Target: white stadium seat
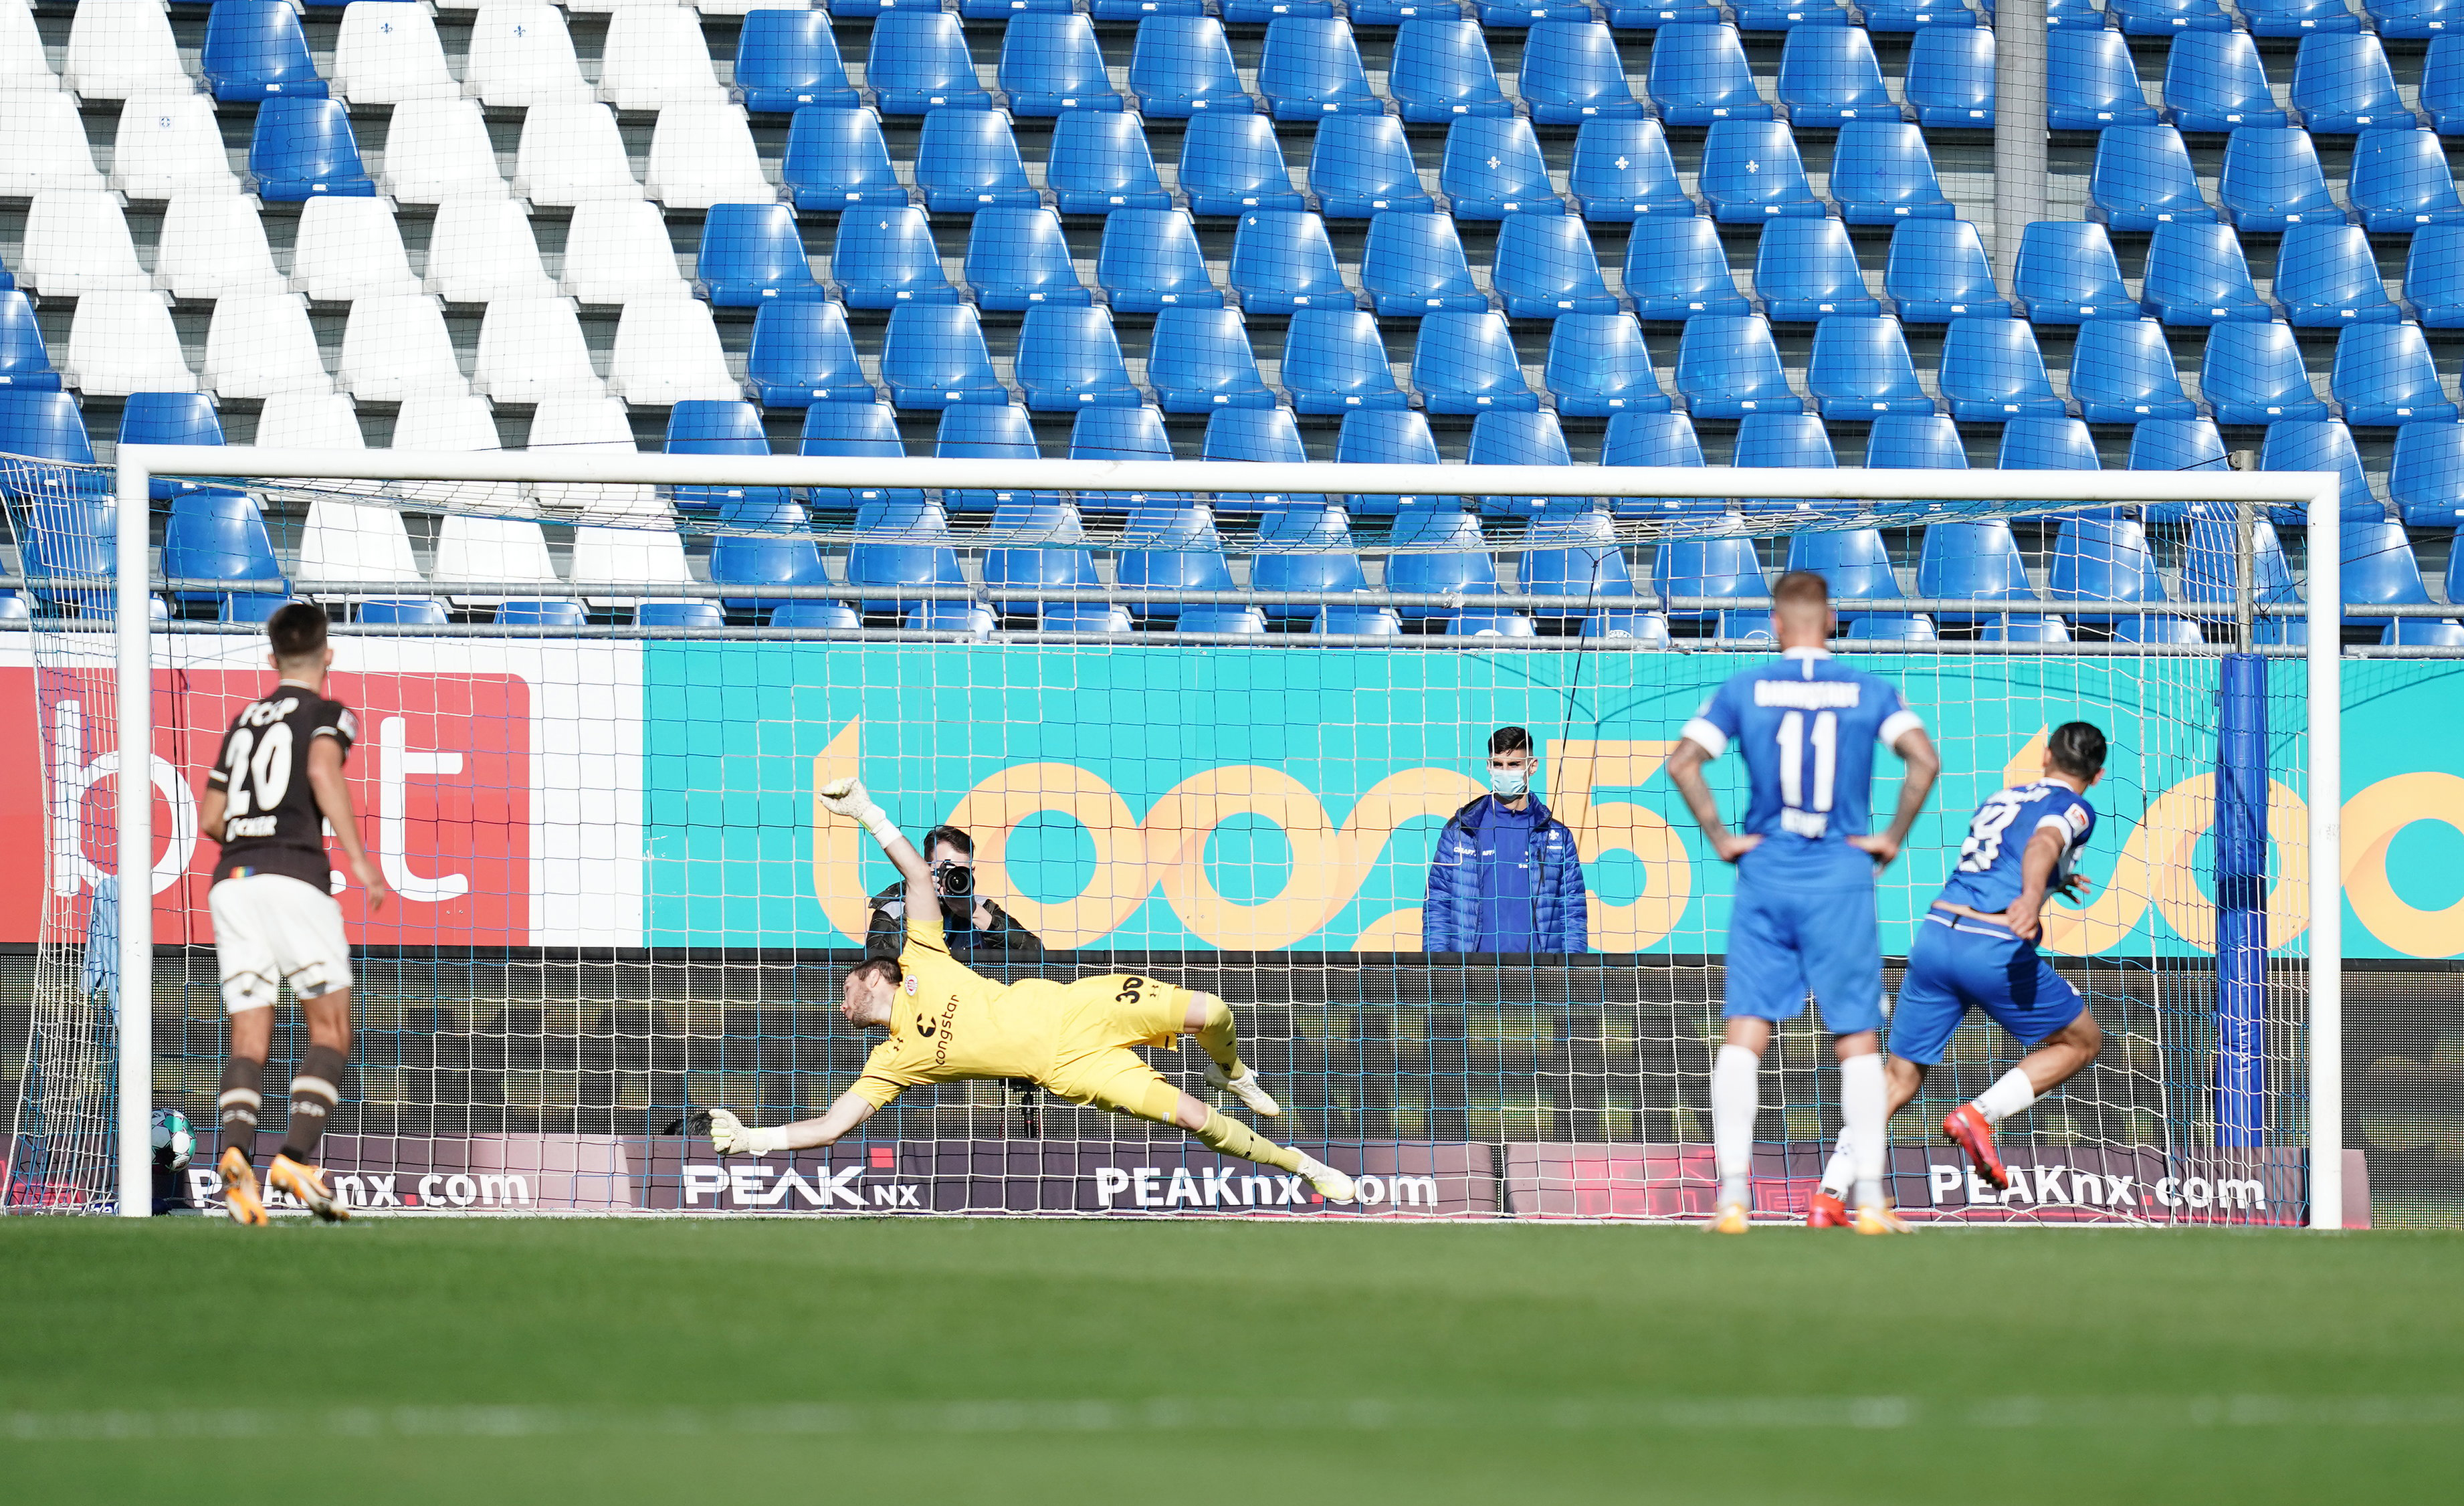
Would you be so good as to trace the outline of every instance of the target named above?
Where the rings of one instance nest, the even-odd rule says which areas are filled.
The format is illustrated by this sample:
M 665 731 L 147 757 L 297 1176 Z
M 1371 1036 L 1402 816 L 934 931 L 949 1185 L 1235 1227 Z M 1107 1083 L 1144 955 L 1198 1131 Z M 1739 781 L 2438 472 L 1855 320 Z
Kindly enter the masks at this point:
M 363 297 L 353 303 L 344 330 L 337 373 L 341 385 L 361 401 L 406 402 L 421 394 L 446 392 L 466 396 L 468 391 L 438 300 L 430 295 L 395 294 Z
M 60 82 L 51 68 L 40 32 L 25 0 L 0 0 L 0 91 L 57 91 Z
M 593 100 L 595 93 L 583 76 L 562 14 L 552 5 L 532 3 L 491 3 L 480 6 L 470 41 L 466 68 L 467 91 L 492 107 L 522 107 Z
M 741 384 L 732 376 L 708 306 L 693 298 L 642 300 L 626 305 L 616 335 L 609 380 L 610 389 L 629 403 L 657 406 L 696 399 L 731 401 L 742 398 Z
M 390 204 L 385 199 L 366 197 L 312 198 L 302 207 L 294 252 L 293 288 L 318 301 L 347 300 L 370 295 L 419 291 L 418 279 L 412 274 Z
M 536 407 L 528 439 L 530 449 L 548 452 L 596 451 L 632 453 L 638 450 L 625 404 L 612 397 L 567 395 L 542 399 Z M 532 493 L 539 507 L 583 519 L 671 525 L 672 513 L 653 487 L 643 484 L 533 483 Z
M 581 527 L 574 532 L 570 564 L 572 584 L 586 591 L 593 584 L 655 585 L 694 583 L 681 538 L 671 528 L 647 526 L 638 528 Z M 584 598 L 593 605 L 630 606 L 638 598 Z
M 0 139 L 9 148 L 0 152 L 0 197 L 28 197 L 47 187 L 99 189 L 104 186 L 102 176 L 96 168 L 74 97 L 55 89 L 0 90 Z
M 487 302 L 497 298 L 547 296 L 555 291 L 544 271 L 524 205 L 506 197 L 451 197 L 439 204 L 428 252 L 427 288 L 451 302 Z
M 671 207 L 704 208 L 722 203 L 756 203 L 775 200 L 778 188 L 767 178 L 741 108 L 729 103 L 677 104 L 661 113 L 650 144 L 646 174 L 649 195 Z
M 221 137 L 211 98 L 184 85 L 178 91 L 132 95 L 123 105 L 115 136 L 112 186 L 139 199 L 165 199 L 194 188 L 236 194 L 241 190 Z
M 492 193 L 501 197 L 508 192 L 479 104 L 463 98 L 425 98 L 403 102 L 393 109 L 384 160 L 381 186 L 403 204 L 436 204 L 450 197 Z M 391 6 L 396 0 L 363 0 L 363 4 Z
M 599 97 L 621 110 L 662 110 L 677 104 L 726 101 L 729 94 L 717 80 L 696 11 L 674 5 L 627 7 L 615 12 L 609 20 L 602 64 Z
M 596 375 L 572 300 L 559 297 L 501 298 L 489 304 L 478 337 L 473 385 L 497 403 L 538 403 L 551 396 L 566 394 L 603 395 L 605 387 Z
M 290 393 L 330 394 L 333 384 L 325 370 L 303 297 L 293 293 L 226 295 L 216 302 L 208 335 L 204 366 L 205 382 L 219 398 L 271 398 Z
M 385 586 L 420 578 L 413 548 L 401 513 L 392 508 L 360 505 L 320 496 L 311 503 L 298 543 L 297 573 L 300 578 L 368 582 Z
M 556 572 L 539 524 L 520 519 L 473 517 L 451 513 L 442 519 L 435 544 L 431 579 L 441 587 L 459 582 L 532 584 L 560 593 L 565 584 Z M 467 596 L 455 594 L 453 600 L 463 605 L 489 605 L 504 599 L 497 595 Z
M 73 296 L 91 292 L 151 290 L 154 280 L 141 266 L 116 194 L 100 187 L 49 188 L 34 193 L 25 225 L 24 248 L 16 269 L 21 281 L 50 296 Z
M 681 0 L 580 0 L 568 8 L 578 13 L 606 13 L 643 8 L 671 8 L 679 4 Z
M 405 399 L 399 410 L 391 445 L 393 448 L 473 452 L 495 450 L 504 447 L 486 400 L 464 392 L 421 394 Z M 398 482 L 399 491 L 483 511 L 517 513 L 530 511 L 518 482 Z
M 211 299 L 250 293 L 287 292 L 287 280 L 276 269 L 254 201 L 234 191 L 206 189 L 178 192 L 168 202 L 157 251 L 156 283 L 183 299 Z
M 513 188 L 516 195 L 540 205 L 568 206 L 602 199 L 640 198 L 642 194 L 612 112 L 603 104 L 563 102 L 532 106 L 526 116 L 518 146 Z
M 78 296 L 61 370 L 68 383 L 87 395 L 123 396 L 135 392 L 192 392 L 197 384 L 186 362 L 165 294 L 150 292 L 90 292 Z
M 79 0 L 71 26 L 60 83 L 86 98 L 120 98 L 192 82 L 182 62 L 165 9 L 160 0 Z
M 329 79 L 334 95 L 357 106 L 459 98 L 463 86 L 451 76 L 431 15 L 422 7 L 389 0 L 359 0 L 343 10 Z
M 337 393 L 296 391 L 268 396 L 261 411 L 254 444 L 267 447 L 356 450 L 366 448 L 351 399 Z M 323 487 L 336 484 L 330 482 L 313 483 Z
M 639 200 L 627 202 L 600 201 L 576 207 L 568 234 L 560 290 L 585 303 L 625 303 L 643 298 L 688 296 L 691 291 L 680 272 L 666 224 L 658 207 Z

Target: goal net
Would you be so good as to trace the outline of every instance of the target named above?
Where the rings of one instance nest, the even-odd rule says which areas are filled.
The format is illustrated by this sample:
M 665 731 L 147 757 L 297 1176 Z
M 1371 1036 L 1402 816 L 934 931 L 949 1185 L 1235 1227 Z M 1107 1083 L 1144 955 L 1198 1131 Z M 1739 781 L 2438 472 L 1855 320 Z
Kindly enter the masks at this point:
M 1944 1112 L 2010 1069 L 2017 1044 L 1973 1017 L 1894 1127 L 1893 1195 L 1921 1219 L 2333 1224 L 2342 1154 L 2333 1103 L 2335 919 L 2320 895 L 2315 795 L 2334 757 L 2304 653 L 2308 601 L 2336 600 L 2334 476 L 1198 463 L 548 453 L 129 449 L 121 471 L 11 462 L 6 491 L 33 619 L 27 638 L 42 786 L 40 939 L 11 1056 L 9 1208 L 131 1211 L 146 1109 L 178 1107 L 209 1138 L 224 1037 L 195 797 L 231 713 L 268 684 L 261 619 L 295 595 L 335 617 L 335 692 L 360 718 L 350 770 L 362 831 L 396 895 L 381 912 L 341 890 L 357 981 L 352 1074 L 325 1144 L 342 1196 L 367 1210 L 1316 1215 L 1306 1187 L 1147 1125 L 998 1080 L 912 1091 L 830 1150 L 721 1161 L 689 1126 L 709 1108 L 771 1124 L 817 1114 L 855 1080 L 870 1043 L 835 1008 L 896 879 L 863 831 L 816 808 L 819 784 L 859 775 L 911 839 L 950 827 L 972 843 L 973 895 L 944 899 L 969 963 L 998 980 L 1148 974 L 1221 994 L 1286 1114 L 1266 1130 L 1362 1177 L 1361 1217 L 1673 1218 L 1709 1211 L 1709 1100 L 1734 874 L 1707 849 L 1661 769 L 1685 720 L 1723 679 L 1772 651 L 1768 583 L 1793 567 L 1830 579 L 1844 654 L 1899 686 L 1943 752 L 1944 777 L 1906 852 L 1876 884 L 1888 990 L 1982 800 L 2035 775 L 2050 728 L 2085 718 L 2112 740 L 2083 906 L 2049 906 L 2045 950 L 2087 996 L 2108 1041 L 2095 1064 L 2003 1130 L 2014 1187 L 1996 1196 L 1934 1132 Z M 1813 1011 L 1780 1027 L 1764 1066 L 1755 1195 L 1766 1216 L 1800 1212 L 1838 1126 L 1830 1045 Z M 1488 734 L 1529 730 L 1538 796 L 1573 850 L 1535 829 L 1483 898 L 1433 869 L 1441 827 L 1485 793 Z M 151 800 L 121 804 L 129 652 L 150 654 Z M 115 574 L 115 529 L 133 505 L 147 513 L 150 579 Z M 286 995 L 266 1080 L 281 1082 L 307 1042 Z M 164 1190 L 202 1206 L 215 1194 L 204 1153 Z M 1730 818 L 1742 812 L 1742 759 L 1708 770 Z M 126 912 L 125 869 L 150 870 L 151 911 Z M 1204 1092 L 1187 1052 L 1154 1051 L 1159 1070 Z M 1873 801 L 1888 810 L 1900 765 L 1881 756 Z

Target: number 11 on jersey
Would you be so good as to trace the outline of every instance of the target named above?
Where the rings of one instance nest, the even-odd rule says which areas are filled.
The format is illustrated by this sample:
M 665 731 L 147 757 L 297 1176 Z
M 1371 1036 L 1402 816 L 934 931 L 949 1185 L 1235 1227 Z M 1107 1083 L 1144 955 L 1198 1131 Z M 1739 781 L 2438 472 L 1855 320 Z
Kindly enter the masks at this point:
M 1835 793 L 1837 751 L 1837 718 L 1835 711 L 1821 710 L 1813 714 L 1811 735 L 1814 767 L 1812 801 L 1805 799 L 1806 745 L 1809 740 L 1806 712 L 1791 709 L 1780 719 L 1775 734 L 1779 746 L 1783 829 L 1810 840 L 1825 836 Z

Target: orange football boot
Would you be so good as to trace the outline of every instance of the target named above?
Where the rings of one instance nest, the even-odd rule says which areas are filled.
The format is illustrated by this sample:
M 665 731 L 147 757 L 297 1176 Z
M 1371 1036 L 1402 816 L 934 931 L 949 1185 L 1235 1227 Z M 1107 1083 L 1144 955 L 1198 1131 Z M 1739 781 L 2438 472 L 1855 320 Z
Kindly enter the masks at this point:
M 1889 1234 L 1909 1233 L 1909 1225 L 1886 1204 L 1859 1205 L 1856 1211 L 1853 1228 L 1859 1234 Z
M 1850 1228 L 1854 1221 L 1842 1199 L 1818 1190 L 1813 1194 L 1804 1227 L 1812 1229 Z
M 347 1208 L 333 1196 L 324 1184 L 319 1169 L 300 1164 L 278 1152 L 270 1165 L 267 1179 L 268 1185 L 296 1198 L 325 1222 L 345 1222 L 349 1216 Z
M 217 1165 L 217 1170 L 222 1180 L 227 1212 L 232 1221 L 243 1226 L 266 1227 L 269 1221 L 258 1193 L 257 1181 L 251 1163 L 237 1146 L 226 1148 Z
M 1943 1127 L 1947 1138 L 1963 1148 L 1975 1168 L 1995 1189 L 2008 1189 L 2010 1177 L 1995 1148 L 1991 1126 L 1970 1102 L 1958 1107 L 1946 1117 Z

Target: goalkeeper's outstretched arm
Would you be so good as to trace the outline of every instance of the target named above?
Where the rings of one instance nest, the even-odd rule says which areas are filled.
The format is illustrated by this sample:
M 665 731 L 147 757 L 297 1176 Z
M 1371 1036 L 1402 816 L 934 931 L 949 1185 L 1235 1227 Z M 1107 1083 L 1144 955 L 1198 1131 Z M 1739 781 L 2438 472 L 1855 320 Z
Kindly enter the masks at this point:
M 857 820 L 871 834 L 897 869 L 906 885 L 907 914 L 932 914 L 939 903 L 931 872 L 923 857 L 879 807 L 860 780 L 848 777 L 827 782 L 817 791 L 818 801 L 826 811 Z
M 827 1146 L 855 1128 L 876 1112 L 877 1104 L 851 1091 L 837 1098 L 823 1116 L 775 1127 L 749 1127 L 727 1109 L 711 1109 L 710 1136 L 714 1148 L 721 1154 L 758 1155 Z

